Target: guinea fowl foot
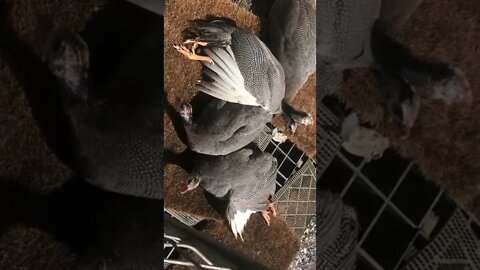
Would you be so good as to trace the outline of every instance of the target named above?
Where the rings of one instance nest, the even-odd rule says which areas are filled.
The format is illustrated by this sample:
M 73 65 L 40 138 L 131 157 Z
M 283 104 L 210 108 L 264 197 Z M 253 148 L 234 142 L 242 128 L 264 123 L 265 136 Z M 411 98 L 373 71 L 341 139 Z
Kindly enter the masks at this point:
M 193 120 L 192 121 L 193 110 L 192 106 L 188 103 L 184 103 L 180 106 L 179 113 L 180 115 L 186 124 L 192 124 Z
M 277 215 L 277 211 L 275 207 L 276 202 L 274 202 L 274 201 L 270 199 L 270 203 L 266 206 L 268 207 L 267 210 L 267 211 L 271 212 L 274 217 L 278 216 Z
M 277 211 L 275 207 L 276 202 L 273 201 L 273 199 L 269 198 L 269 202 L 267 205 L 267 210 L 261 212 L 262 219 L 263 218 L 266 222 L 269 227 L 271 219 L 270 215 L 271 213 L 273 217 L 276 217 L 277 215 Z
M 206 56 L 198 55 L 195 53 L 195 48 L 192 48 L 190 51 L 186 46 L 182 45 L 174 45 L 174 47 L 175 49 L 186 57 L 191 60 L 198 61 L 203 61 L 208 62 L 212 64 L 213 62 L 213 61 L 210 57 Z
M 262 218 L 264 219 L 268 226 L 270 226 L 270 221 L 271 219 L 269 215 L 270 212 L 267 209 L 266 211 L 262 211 L 261 214 Z

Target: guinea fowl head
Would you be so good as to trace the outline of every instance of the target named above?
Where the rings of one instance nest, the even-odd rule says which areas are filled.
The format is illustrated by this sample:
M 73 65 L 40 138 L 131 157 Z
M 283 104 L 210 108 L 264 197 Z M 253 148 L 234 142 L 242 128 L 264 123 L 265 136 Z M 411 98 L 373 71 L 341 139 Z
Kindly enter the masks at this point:
M 187 186 L 184 187 L 184 189 L 182 189 L 181 194 L 183 194 L 195 189 L 196 188 L 198 187 L 201 181 L 201 178 L 197 176 L 190 176 L 188 180 L 188 182 Z

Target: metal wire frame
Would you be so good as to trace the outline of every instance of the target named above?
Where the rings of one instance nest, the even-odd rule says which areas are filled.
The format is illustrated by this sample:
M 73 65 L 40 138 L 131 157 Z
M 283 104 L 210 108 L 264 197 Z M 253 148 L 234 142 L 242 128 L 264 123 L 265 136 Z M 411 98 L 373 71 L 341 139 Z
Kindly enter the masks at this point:
M 179 265 L 193 267 L 200 269 L 228 270 L 241 269 L 255 269 L 262 270 L 268 268 L 240 254 L 234 250 L 210 238 L 201 232 L 190 227 L 175 219 L 165 212 L 164 215 L 165 224 L 164 229 L 164 250 L 166 254 L 164 257 L 164 269 L 169 265 Z M 182 256 L 185 260 L 177 260 L 172 258 L 174 253 Z M 194 255 L 199 260 L 194 260 L 190 254 Z M 201 261 L 199 264 L 197 261 Z
M 172 264 L 185 266 L 189 266 L 193 267 L 198 265 L 196 265 L 192 262 L 188 262 L 177 260 L 169 259 L 173 253 L 177 248 L 177 250 L 181 248 L 188 250 L 192 252 L 200 258 L 205 263 L 200 263 L 199 265 L 202 269 L 221 270 L 232 270 L 229 268 L 214 266 L 212 262 L 196 248 L 191 245 L 185 244 L 181 244 L 181 239 L 164 233 L 164 240 L 167 243 L 164 243 L 164 249 L 169 248 L 171 249 L 169 253 L 166 257 L 168 259 L 164 259 L 164 263 L 168 264 Z
M 373 229 L 378 222 L 383 213 L 390 209 L 399 218 L 411 228 L 417 231 L 408 244 L 408 246 L 392 270 L 401 269 L 402 265 L 406 258 L 412 256 L 411 249 L 414 241 L 418 235 L 424 235 L 421 229 L 427 220 L 429 215 L 444 193 L 444 190 L 438 189 L 426 212 L 419 222 L 413 221 L 392 199 L 404 181 L 408 173 L 415 164 L 411 161 L 405 168 L 401 175 L 391 190 L 387 192 L 380 190 L 372 180 L 362 172 L 363 168 L 368 162 L 364 159 L 356 165 L 346 156 L 341 152 L 340 139 L 337 135 L 322 130 L 319 122 L 316 122 L 320 132 L 317 133 L 317 173 L 320 182 L 321 178 L 335 158 L 353 172 L 348 181 L 341 191 L 341 197 L 344 199 L 347 193 L 355 183 L 360 183 L 366 185 L 382 202 L 381 206 L 359 240 L 357 248 L 359 256 L 366 260 L 372 269 L 381 270 L 385 269 L 378 261 L 362 247 L 368 237 L 375 237 L 372 233 Z M 327 107 L 320 103 L 317 109 L 317 120 L 330 125 L 338 125 L 339 120 Z M 480 224 L 471 214 L 468 214 L 470 223 Z

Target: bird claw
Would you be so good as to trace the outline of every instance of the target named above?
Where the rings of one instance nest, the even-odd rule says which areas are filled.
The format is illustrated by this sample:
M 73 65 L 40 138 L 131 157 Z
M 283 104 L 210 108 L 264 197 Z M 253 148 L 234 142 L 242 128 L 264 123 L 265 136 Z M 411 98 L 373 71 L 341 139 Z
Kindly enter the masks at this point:
M 192 47 L 192 49 L 188 49 L 185 45 L 173 45 L 174 48 L 179 52 L 189 59 L 192 60 L 197 61 L 201 61 L 208 62 L 212 64 L 213 63 L 213 59 L 207 56 L 200 55 L 196 54 L 195 50 L 197 47 L 199 43 L 194 43 Z
M 269 200 L 269 203 L 267 204 L 267 208 L 266 210 L 261 212 L 261 215 L 263 219 L 264 219 L 268 226 L 270 226 L 270 223 L 271 219 L 270 215 L 271 213 L 273 217 L 276 217 L 277 215 L 277 211 L 275 207 L 276 202 L 270 197 L 268 200 Z
M 274 201 L 270 199 L 270 203 L 266 206 L 268 207 L 267 211 L 271 212 L 274 218 L 275 217 L 277 216 L 277 211 L 275 207 L 276 202 L 274 202 Z
M 267 226 L 270 226 L 270 221 L 271 219 L 269 215 L 269 211 L 267 209 L 266 211 L 262 211 L 261 214 L 262 218 L 264 219 L 267 224 Z

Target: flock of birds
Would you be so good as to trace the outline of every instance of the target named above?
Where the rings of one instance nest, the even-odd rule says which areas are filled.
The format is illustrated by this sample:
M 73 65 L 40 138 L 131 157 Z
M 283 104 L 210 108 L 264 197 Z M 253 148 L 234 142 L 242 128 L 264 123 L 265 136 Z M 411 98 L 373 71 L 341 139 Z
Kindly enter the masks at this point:
M 174 47 L 185 57 L 202 63 L 202 78 L 196 88 L 210 96 L 210 100 L 197 119 L 193 119 L 193 107 L 189 104 L 182 104 L 179 110 L 188 137 L 189 147 L 196 153 L 183 194 L 200 186 L 216 197 L 227 201 L 226 216 L 235 237 L 242 237 L 246 223 L 252 214 L 259 212 L 268 224 L 276 212 L 273 200 L 278 163 L 273 156 L 259 149 L 251 143 L 275 114 L 283 114 L 290 132 L 295 132 L 297 126 L 313 124 L 313 118 L 307 113 L 294 108 L 289 104 L 311 75 L 317 72 L 317 91 L 320 97 L 338 92 L 344 79 L 345 71 L 361 67 L 368 67 L 374 70 L 385 98 L 385 109 L 389 118 L 406 128 L 405 136 L 414 124 L 422 100 L 429 99 L 443 100 L 447 104 L 472 101 L 472 93 L 465 75 L 459 68 L 436 60 L 417 56 L 390 36 L 397 22 L 387 7 L 399 1 L 365 0 L 324 0 L 316 3 L 316 9 L 308 0 L 275 0 L 269 12 L 268 41 L 262 41 L 251 31 L 238 27 L 228 19 L 194 20 L 183 32 L 183 43 Z M 145 238 L 157 239 L 160 244 L 162 236 L 156 230 L 162 221 L 153 218 L 159 206 L 154 202 L 163 200 L 163 108 L 162 77 L 157 75 L 163 70 L 163 45 L 157 38 L 163 34 L 163 21 L 156 16 L 141 15 L 146 21 L 141 36 L 134 45 L 123 51 L 121 59 L 110 58 L 105 62 L 116 61 L 115 71 L 102 72 L 97 57 L 112 50 L 110 46 L 99 53 L 88 49 L 90 45 L 80 35 L 63 30 L 56 33 L 44 64 L 24 45 L 14 47 L 11 43 L 19 38 L 4 28 L 0 28 L 2 57 L 6 59 L 15 55 L 13 63 L 29 57 L 48 78 L 53 77 L 55 83 L 45 86 L 59 90 L 60 102 L 68 124 L 68 130 L 56 130 L 62 136 L 69 135 L 74 154 L 72 167 L 89 183 L 111 192 L 144 199 L 134 210 L 135 203 L 116 203 L 117 213 L 111 215 L 120 218 L 130 206 L 132 217 L 148 209 L 145 217 L 135 217 L 129 220 L 131 227 L 122 229 L 112 238 L 119 241 L 116 246 L 128 247 L 130 242 L 138 241 L 133 257 L 116 258 L 120 266 L 130 259 L 140 264 L 146 261 L 143 256 L 159 257 L 146 251 L 160 249 L 155 241 L 150 247 L 140 247 Z M 349 141 L 353 152 L 358 145 L 350 141 L 352 137 L 370 140 L 377 135 L 357 136 L 360 130 L 366 130 L 354 114 L 346 118 L 341 129 L 344 140 Z M 126 238 L 139 225 L 132 219 L 144 221 L 150 225 L 143 235 Z M 90 41 L 101 47 L 102 43 L 94 38 Z M 362 155 L 368 151 L 360 150 L 355 153 Z M 29 84 L 35 89 L 43 86 Z M 9 9 L 1 7 L 2 14 Z
M 211 96 L 211 101 L 196 121 L 192 118 L 193 109 L 190 104 L 182 104 L 179 111 L 188 135 L 189 148 L 203 155 L 193 161 L 194 166 L 186 192 L 200 185 L 209 193 L 228 201 L 227 218 L 236 237 L 241 234 L 251 213 L 260 212 L 269 224 L 268 212 L 274 213 L 271 199 L 275 183 L 275 174 L 269 171 L 277 166 L 274 158 L 262 155 L 272 161 L 264 168 L 259 161 L 256 166 L 250 166 L 250 161 L 258 157 L 253 150 L 245 151 L 264 125 L 271 120 L 271 115 L 282 113 L 291 132 L 295 132 L 297 124 L 312 124 L 313 120 L 309 114 L 295 109 L 288 104 L 317 69 L 318 60 L 317 87 L 320 97 L 337 93 L 345 79 L 345 72 L 358 68 L 365 67 L 373 69 L 383 96 L 386 114 L 388 121 L 395 122 L 404 130 L 403 138 L 407 138 L 415 122 L 422 100 L 431 99 L 444 101 L 447 105 L 457 102 L 472 103 L 472 93 L 465 75 L 460 69 L 444 62 L 416 55 L 392 37 L 393 32 L 403 24 L 417 6 L 418 1 L 410 1 L 402 5 L 395 1 L 370 0 L 366 1 L 329 0 L 317 2 L 316 8 L 307 0 L 276 0 L 269 12 L 268 41 L 264 43 L 250 31 L 237 27 L 233 22 L 226 20 L 194 20 L 183 32 L 183 44 L 174 46 L 176 50 L 187 58 L 202 63 L 202 79 L 198 81 L 197 89 Z M 370 159 L 380 157 L 389 144 L 387 139 L 374 130 L 361 124 L 356 113 L 352 111 L 337 129 L 344 140 L 343 145 L 347 151 Z M 239 177 L 229 177 L 229 172 L 239 168 Z M 201 170 L 205 168 L 224 168 L 224 170 Z
M 277 216 L 273 198 L 276 188 L 276 180 L 278 165 L 277 160 L 270 154 L 263 152 L 251 143 L 275 114 L 283 114 L 290 131 L 294 133 L 298 124 L 309 125 L 314 123 L 310 114 L 296 109 L 289 104 L 316 69 L 315 50 L 315 9 L 307 0 L 276 0 L 270 10 L 269 15 L 268 41 L 264 42 L 249 30 L 237 27 L 235 23 L 226 19 L 196 20 L 190 21 L 190 26 L 182 32 L 184 41 L 179 45 L 174 45 L 175 49 L 187 58 L 202 63 L 202 78 L 197 85 L 197 89 L 212 97 L 197 119 L 193 119 L 193 106 L 187 103 L 182 104 L 179 110 L 188 138 L 189 148 L 198 154 L 192 159 L 193 167 L 189 174 L 189 181 L 182 193 L 192 190 L 199 186 L 216 197 L 227 201 L 226 217 L 236 238 L 243 240 L 242 234 L 249 218 L 254 213 L 259 212 L 269 226 L 272 215 Z

